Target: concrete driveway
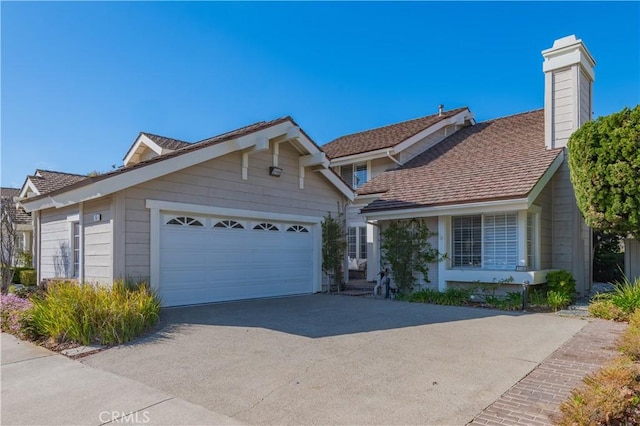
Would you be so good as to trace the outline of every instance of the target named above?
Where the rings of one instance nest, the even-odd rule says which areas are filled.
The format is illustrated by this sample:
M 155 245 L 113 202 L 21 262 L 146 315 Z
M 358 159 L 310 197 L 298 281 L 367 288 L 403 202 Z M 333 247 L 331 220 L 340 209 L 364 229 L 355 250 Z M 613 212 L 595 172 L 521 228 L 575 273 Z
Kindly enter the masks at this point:
M 360 298 L 315 295 L 309 296 L 261 300 L 164 310 L 161 330 L 141 341 L 92 355 L 81 361 L 87 365 L 121 375 L 239 421 L 251 424 L 407 424 L 464 425 L 522 378 L 586 324 L 583 320 L 558 317 L 552 314 L 516 314 L 481 309 L 427 305 Z

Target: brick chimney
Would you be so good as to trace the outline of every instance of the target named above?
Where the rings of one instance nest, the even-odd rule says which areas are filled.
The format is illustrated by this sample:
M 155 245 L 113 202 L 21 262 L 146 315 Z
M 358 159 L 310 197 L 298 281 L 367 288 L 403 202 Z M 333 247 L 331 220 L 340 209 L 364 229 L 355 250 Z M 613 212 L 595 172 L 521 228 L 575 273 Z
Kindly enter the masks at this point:
M 592 85 L 595 78 L 594 69 L 595 61 L 580 39 L 576 39 L 574 34 L 555 41 L 550 49 L 541 52 L 544 58 L 543 69 L 545 76 L 545 99 L 544 103 L 545 125 L 545 145 L 547 149 L 566 147 L 570 135 L 584 123 L 590 120 L 592 115 Z

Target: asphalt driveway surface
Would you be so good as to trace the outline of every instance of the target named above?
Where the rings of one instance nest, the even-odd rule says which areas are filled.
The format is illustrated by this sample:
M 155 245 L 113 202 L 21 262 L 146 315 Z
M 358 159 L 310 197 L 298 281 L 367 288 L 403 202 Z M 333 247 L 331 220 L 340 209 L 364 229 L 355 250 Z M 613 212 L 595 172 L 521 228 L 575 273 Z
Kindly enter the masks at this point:
M 210 410 L 249 424 L 405 424 L 464 425 L 523 377 L 586 324 L 583 320 L 558 317 L 552 314 L 522 314 L 472 308 L 449 307 L 360 298 L 314 295 L 170 309 L 164 311 L 160 330 L 136 343 L 107 350 L 83 359 L 85 364 L 132 379 Z

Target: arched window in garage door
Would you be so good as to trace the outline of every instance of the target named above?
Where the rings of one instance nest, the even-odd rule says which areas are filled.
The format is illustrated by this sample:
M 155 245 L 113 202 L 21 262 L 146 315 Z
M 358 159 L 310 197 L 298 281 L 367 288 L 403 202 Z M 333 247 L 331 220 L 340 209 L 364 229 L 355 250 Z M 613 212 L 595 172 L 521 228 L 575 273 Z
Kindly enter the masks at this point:
M 221 220 L 214 224 L 212 228 L 240 229 L 244 229 L 244 226 L 238 222 L 233 220 Z
M 276 225 L 269 223 L 265 223 L 260 223 L 254 226 L 253 229 L 256 230 L 262 230 L 275 231 L 279 231 L 278 227 Z
M 178 216 L 180 217 L 175 217 L 166 222 L 166 224 L 171 225 L 192 226 L 196 226 L 201 227 L 204 225 L 200 221 L 194 218 L 190 217 L 182 216 Z
M 309 232 L 307 228 L 301 225 L 291 225 L 287 230 L 287 232 L 303 233 L 307 233 Z

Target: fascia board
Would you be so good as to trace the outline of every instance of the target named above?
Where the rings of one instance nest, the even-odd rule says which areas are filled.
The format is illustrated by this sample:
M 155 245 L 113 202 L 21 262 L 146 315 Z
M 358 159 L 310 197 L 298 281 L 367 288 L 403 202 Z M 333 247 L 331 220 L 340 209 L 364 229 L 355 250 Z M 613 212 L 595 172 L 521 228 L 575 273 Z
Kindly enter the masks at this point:
M 536 184 L 527 197 L 529 206 L 531 206 L 535 200 L 542 191 L 550 181 L 555 173 L 560 167 L 564 160 L 565 153 L 563 152 L 559 154 Z
M 415 135 L 396 145 L 394 148 L 395 153 L 400 153 L 431 134 L 448 126 L 458 124 L 468 118 L 473 118 L 473 114 L 467 109 L 466 109 L 446 119 L 442 120 L 427 128 Z
M 330 166 L 334 167 L 366 161 L 381 158 L 387 157 L 387 152 L 390 152 L 391 155 L 395 154 L 394 148 L 385 148 L 377 150 L 341 157 L 337 157 L 330 160 Z
M 27 198 L 27 192 L 30 190 L 36 194 L 36 195 L 40 195 L 40 193 L 36 187 L 33 183 L 29 178 L 27 178 L 20 192 L 18 197 L 21 198 Z
M 349 201 L 353 201 L 355 197 L 354 191 L 345 183 L 332 171 L 328 169 L 323 169 L 318 171 L 331 182 Z
M 493 201 L 464 204 L 457 205 L 437 206 L 425 208 L 421 208 L 394 210 L 389 210 L 377 212 L 361 212 L 368 219 L 383 220 L 404 219 L 408 219 L 416 217 L 426 217 L 456 215 L 460 215 L 477 214 L 489 212 L 527 210 L 529 206 L 527 198 Z
M 129 164 L 133 156 L 136 152 L 139 147 L 143 144 L 147 146 L 159 155 L 161 155 L 164 153 L 162 148 L 144 134 L 140 134 L 139 136 L 127 153 L 127 154 L 123 160 L 123 164 L 126 166 Z M 166 152 L 170 152 L 172 150 L 166 150 Z

